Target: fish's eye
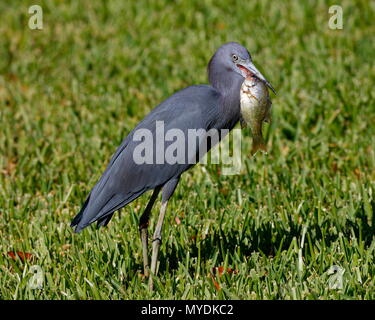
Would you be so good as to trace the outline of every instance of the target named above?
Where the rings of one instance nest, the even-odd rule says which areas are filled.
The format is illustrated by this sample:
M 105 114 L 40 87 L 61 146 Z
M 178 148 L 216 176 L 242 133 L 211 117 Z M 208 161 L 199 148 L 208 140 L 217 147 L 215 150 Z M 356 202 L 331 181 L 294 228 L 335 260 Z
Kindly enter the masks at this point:
M 238 56 L 234 54 L 232 55 L 232 59 L 234 62 L 238 61 Z

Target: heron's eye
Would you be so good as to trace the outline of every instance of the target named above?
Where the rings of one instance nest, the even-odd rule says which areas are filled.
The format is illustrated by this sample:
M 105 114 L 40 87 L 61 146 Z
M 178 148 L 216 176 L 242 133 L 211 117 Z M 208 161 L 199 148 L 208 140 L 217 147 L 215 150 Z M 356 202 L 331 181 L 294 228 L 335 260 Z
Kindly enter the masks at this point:
M 232 59 L 234 62 L 238 61 L 238 56 L 234 54 L 232 55 Z

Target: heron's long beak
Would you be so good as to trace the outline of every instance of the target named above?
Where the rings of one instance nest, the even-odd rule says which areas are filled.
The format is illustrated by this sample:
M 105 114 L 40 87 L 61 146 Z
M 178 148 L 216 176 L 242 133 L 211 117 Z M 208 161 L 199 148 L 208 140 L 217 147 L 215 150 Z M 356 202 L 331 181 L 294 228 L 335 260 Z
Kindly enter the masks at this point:
M 248 61 L 241 62 L 238 66 L 243 74 L 244 77 L 250 76 L 254 76 L 265 83 L 273 92 L 275 94 L 277 93 L 269 82 L 261 73 L 250 60 L 246 60 Z M 244 67 L 247 70 L 243 70 Z

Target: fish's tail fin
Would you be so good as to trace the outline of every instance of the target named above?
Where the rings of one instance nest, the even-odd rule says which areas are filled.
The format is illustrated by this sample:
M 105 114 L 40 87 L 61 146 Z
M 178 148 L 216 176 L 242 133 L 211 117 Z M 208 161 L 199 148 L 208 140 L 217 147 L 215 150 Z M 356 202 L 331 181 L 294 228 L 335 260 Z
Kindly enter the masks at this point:
M 260 136 L 254 136 L 253 139 L 253 143 L 251 153 L 252 156 L 254 156 L 257 151 L 260 150 L 264 153 L 268 154 L 267 153 L 267 149 L 266 144 L 264 140 L 262 135 L 258 135 Z

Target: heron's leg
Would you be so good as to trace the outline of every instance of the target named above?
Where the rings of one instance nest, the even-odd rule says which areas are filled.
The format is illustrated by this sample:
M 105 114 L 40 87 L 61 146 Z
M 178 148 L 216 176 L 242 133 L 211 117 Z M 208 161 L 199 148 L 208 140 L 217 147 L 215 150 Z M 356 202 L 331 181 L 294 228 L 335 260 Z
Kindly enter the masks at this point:
M 155 201 L 160 191 L 160 187 L 156 187 L 158 188 L 155 188 L 145 210 L 140 219 L 139 226 L 140 235 L 142 244 L 143 259 L 144 271 L 145 276 L 149 275 L 148 251 L 148 227 L 150 214 Z
M 153 237 L 152 249 L 151 270 L 151 275 L 155 276 L 157 272 L 157 265 L 159 253 L 159 249 L 161 244 L 162 238 L 162 229 L 165 216 L 167 209 L 168 200 L 172 196 L 175 189 L 179 181 L 179 176 L 169 181 L 163 186 L 162 197 L 162 202 L 159 216 L 158 220 Z M 149 285 L 151 290 L 153 289 L 153 280 L 151 276 Z
M 161 234 L 164 220 L 167 207 L 168 201 L 164 201 L 166 202 L 162 202 L 162 203 L 158 220 L 153 237 L 152 248 L 151 272 L 154 275 L 156 275 L 156 271 L 158 259 L 159 250 L 161 242 L 162 235 Z

